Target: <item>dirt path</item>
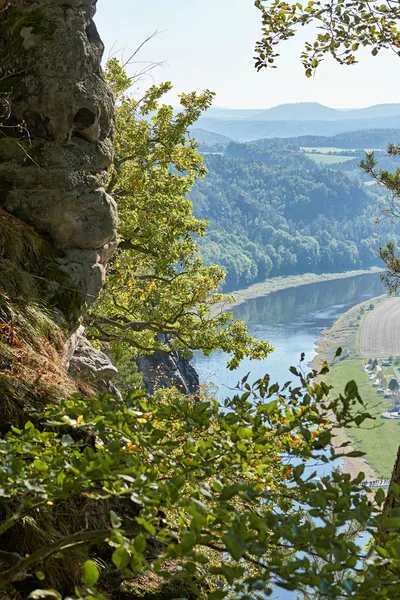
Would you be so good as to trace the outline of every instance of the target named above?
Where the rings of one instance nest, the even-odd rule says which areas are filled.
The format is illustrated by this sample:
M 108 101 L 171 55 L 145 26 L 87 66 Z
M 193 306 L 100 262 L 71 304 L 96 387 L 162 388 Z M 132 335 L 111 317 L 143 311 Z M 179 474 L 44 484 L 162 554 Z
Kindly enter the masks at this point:
M 377 479 L 377 474 L 366 461 L 369 457 L 355 457 L 351 458 L 341 458 L 341 468 L 343 472 L 349 474 L 353 479 L 362 471 L 365 475 L 365 480 L 371 481 Z M 347 435 L 346 430 L 340 429 L 336 429 L 334 433 L 333 445 L 338 453 L 342 452 L 344 453 L 348 453 L 354 450 L 357 450 L 356 446 L 350 445 L 342 449 L 338 448 L 341 444 L 349 441 L 352 442 L 351 438 Z

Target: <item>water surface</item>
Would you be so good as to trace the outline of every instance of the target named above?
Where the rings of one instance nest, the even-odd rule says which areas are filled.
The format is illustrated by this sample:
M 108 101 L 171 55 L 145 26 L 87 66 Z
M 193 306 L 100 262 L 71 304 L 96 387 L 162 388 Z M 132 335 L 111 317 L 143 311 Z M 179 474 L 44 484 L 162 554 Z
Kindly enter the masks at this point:
M 233 309 L 235 318 L 245 321 L 251 334 L 260 339 L 267 339 L 276 349 L 266 360 L 256 362 L 245 359 L 236 371 L 229 371 L 226 367 L 227 355 L 219 351 L 213 353 L 208 357 L 196 352 L 193 362 L 202 382 L 214 383 L 217 387 L 217 395 L 221 399 L 234 394 L 234 389 L 238 382 L 250 371 L 249 381 L 254 381 L 269 372 L 272 381 L 282 384 L 293 378 L 288 369 L 292 365 L 297 366 L 302 352 L 306 355 L 306 363 L 312 360 L 316 353 L 315 344 L 321 337 L 321 331 L 332 326 L 339 316 L 357 304 L 384 293 L 384 287 L 376 273 L 349 278 L 310 284 L 290 289 L 274 292 L 264 297 L 249 300 Z M 270 600 L 295 600 L 299 595 L 295 592 L 275 589 Z M 309 466 L 321 477 L 332 469 L 332 465 L 313 465 Z
M 231 394 L 237 383 L 250 371 L 250 380 L 254 381 L 266 373 L 271 374 L 271 380 L 282 384 L 292 377 L 288 370 L 291 365 L 297 366 L 302 352 L 306 354 L 306 362 L 311 361 L 316 353 L 315 344 L 321 337 L 321 331 L 332 326 L 339 316 L 355 305 L 385 292 L 378 274 L 369 274 L 343 279 L 315 283 L 271 293 L 263 297 L 251 299 L 233 309 L 234 317 L 245 322 L 251 334 L 259 339 L 266 339 L 273 345 L 275 350 L 267 359 L 260 361 L 243 360 L 238 370 L 230 371 L 226 368 L 227 355 L 221 351 L 215 351 L 207 358 L 199 352 L 195 354 L 193 362 L 202 382 L 212 382 L 218 387 L 218 397 L 223 398 Z

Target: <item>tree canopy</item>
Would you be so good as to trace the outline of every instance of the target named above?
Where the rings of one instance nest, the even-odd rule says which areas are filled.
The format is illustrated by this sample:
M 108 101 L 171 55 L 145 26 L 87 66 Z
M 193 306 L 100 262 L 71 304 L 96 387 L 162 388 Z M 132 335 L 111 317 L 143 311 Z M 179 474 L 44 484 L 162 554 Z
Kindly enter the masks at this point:
M 128 345 L 140 353 L 177 350 L 187 356 L 192 350 L 199 349 L 208 354 L 215 349 L 221 349 L 231 355 L 229 366 L 234 369 L 245 355 L 255 359 L 265 357 L 272 348 L 267 342 L 256 340 L 249 335 L 243 323 L 234 321 L 230 314 L 212 310 L 215 305 L 230 300 L 217 292 L 225 274 L 219 266 L 203 266 L 196 236 L 203 236 L 208 224 L 195 218 L 187 195 L 196 180 L 206 174 L 202 156 L 197 151 L 198 144 L 188 135 L 188 128 L 211 103 L 213 94 L 207 91 L 200 95 L 193 93 L 181 95 L 181 111 L 175 114 L 172 107 L 158 102 L 171 87 L 169 82 L 158 87 L 152 86 L 140 101 L 129 94 L 131 81 L 117 60 L 112 58 L 108 66 L 108 77 L 116 97 L 117 111 L 116 155 L 108 189 L 118 201 L 120 217 L 120 244 L 99 303 L 88 319 L 94 336 L 102 341 Z
M 352 415 L 355 405 L 361 401 L 355 382 L 348 382 L 342 395 L 332 399 L 329 386 L 315 381 L 316 373 L 291 368 L 295 383 L 281 386 L 271 383 L 267 376 L 251 385 L 244 378 L 240 392 L 221 406 L 209 397 L 196 401 L 167 389 L 150 398 L 141 392 L 131 392 L 124 401 L 109 396 L 90 400 L 78 396 L 49 407 L 39 428 L 29 421 L 23 429 L 13 428 L 0 442 L 0 492 L 14 508 L 0 526 L 2 536 L 18 523 L 30 523 L 31 515 L 57 523 L 68 498 L 75 524 L 72 532 L 54 537 L 23 557 L 2 543 L 0 575 L 0 587 L 32 575 L 47 586 L 46 591 L 36 590 L 30 598 L 61 597 L 60 593 L 49 588 L 57 573 L 57 562 L 80 548 L 89 549 L 93 560 L 85 561 L 74 597 L 103 600 L 102 589 L 108 577 L 132 579 L 149 571 L 170 578 L 166 565 L 170 560 L 177 561 L 187 580 L 190 598 L 200 594 L 199 586 L 208 590 L 210 600 L 219 600 L 230 596 L 250 599 L 270 594 L 272 584 L 288 590 L 306 590 L 326 599 L 353 598 L 368 600 L 395 598 L 399 593 L 398 510 L 380 512 L 385 496 L 381 489 L 373 496 L 363 482 L 362 472 L 354 479 L 335 470 L 318 480 L 312 466 L 319 463 L 330 465 L 338 455 L 346 454 L 346 442 L 336 453 L 331 446 L 333 424 L 360 426 L 369 416 L 364 409 Z M 348 527 L 368 530 L 374 543 L 364 552 Z M 105 567 L 95 557 L 104 543 L 109 549 L 113 567 Z M 86 526 L 78 514 L 81 495 L 87 499 Z M 106 507 L 111 502 L 109 515 L 97 517 L 96 506 Z M 392 486 L 391 493 L 400 497 L 400 486 Z M 327 371 L 326 364 L 318 375 L 322 378 Z M 346 455 L 359 456 L 355 450 Z
M 255 6 L 261 11 L 262 25 L 262 38 L 256 45 L 255 65 L 258 70 L 268 67 L 276 68 L 275 62 L 279 55 L 277 51 L 279 45 L 296 35 L 300 27 L 313 26 L 314 41 L 306 42 L 300 58 L 309 78 L 328 53 L 341 64 L 350 65 L 357 62 L 357 52 L 364 47 L 368 47 L 374 57 L 383 49 L 389 49 L 400 56 L 400 8 L 398 3 L 387 0 L 380 2 L 365 0 L 310 0 L 306 2 L 291 3 L 280 0 L 255 0 Z

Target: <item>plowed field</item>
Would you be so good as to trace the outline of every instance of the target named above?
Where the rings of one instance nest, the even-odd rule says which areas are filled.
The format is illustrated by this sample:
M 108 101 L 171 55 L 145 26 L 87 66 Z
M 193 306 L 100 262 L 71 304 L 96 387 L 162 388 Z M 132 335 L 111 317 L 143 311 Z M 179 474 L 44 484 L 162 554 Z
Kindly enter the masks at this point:
M 400 297 L 386 299 L 374 309 L 366 314 L 362 323 L 360 339 L 360 350 L 363 355 L 368 357 L 385 358 L 391 355 L 400 355 Z

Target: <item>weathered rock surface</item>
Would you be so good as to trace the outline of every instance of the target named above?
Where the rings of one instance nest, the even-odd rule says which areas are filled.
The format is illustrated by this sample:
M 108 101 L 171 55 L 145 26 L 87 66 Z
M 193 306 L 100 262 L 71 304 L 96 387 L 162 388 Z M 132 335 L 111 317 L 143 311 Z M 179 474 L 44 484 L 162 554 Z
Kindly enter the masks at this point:
M 0 23 L 0 37 L 2 44 L 2 58 L 0 74 L 0 89 L 3 108 L 3 134 L 0 138 L 0 205 L 51 239 L 56 247 L 64 252 L 59 264 L 71 277 L 84 303 L 90 304 L 96 299 L 104 281 L 106 265 L 116 246 L 117 207 L 106 191 L 107 171 L 113 159 L 113 97 L 100 65 L 104 48 L 93 21 L 96 0 L 29 0 L 24 5 L 22 1 L 11 3 L 6 15 Z
M 183 358 L 176 352 L 169 354 L 158 352 L 151 355 L 143 355 L 137 358 L 137 365 L 142 374 L 145 387 L 148 393 L 153 394 L 156 388 L 176 386 L 183 394 L 195 394 L 198 392 L 200 383 L 198 374 L 188 360 Z
M 111 381 L 118 371 L 107 355 L 93 347 L 84 335 L 84 331 L 80 330 L 77 334 L 75 350 L 69 361 L 68 368 L 69 375 L 75 379 L 89 383 L 97 391 L 105 393 L 114 389 L 110 387 Z

